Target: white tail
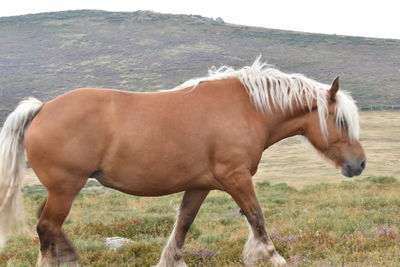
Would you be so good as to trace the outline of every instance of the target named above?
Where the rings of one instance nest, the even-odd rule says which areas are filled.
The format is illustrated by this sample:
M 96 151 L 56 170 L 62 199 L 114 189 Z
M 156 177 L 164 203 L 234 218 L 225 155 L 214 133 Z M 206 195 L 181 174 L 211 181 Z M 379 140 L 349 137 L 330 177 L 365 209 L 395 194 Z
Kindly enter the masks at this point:
M 0 250 L 4 245 L 8 234 L 18 225 L 24 222 L 24 209 L 21 189 L 23 177 L 24 165 L 24 148 L 23 139 L 25 130 L 29 124 L 42 107 L 43 103 L 34 98 L 30 98 L 21 102 L 13 112 L 7 117 L 0 134 Z

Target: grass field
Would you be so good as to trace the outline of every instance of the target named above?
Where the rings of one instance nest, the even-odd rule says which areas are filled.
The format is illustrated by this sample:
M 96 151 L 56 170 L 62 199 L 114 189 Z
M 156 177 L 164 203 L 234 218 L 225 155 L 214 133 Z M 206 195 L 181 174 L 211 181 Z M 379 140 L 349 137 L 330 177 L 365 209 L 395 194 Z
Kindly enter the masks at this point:
M 362 137 L 368 159 L 367 168 L 362 176 L 356 179 L 346 179 L 341 177 L 338 172 L 323 161 L 308 147 L 295 138 L 284 141 L 268 149 L 263 158 L 255 179 L 257 194 L 263 209 L 269 232 L 278 250 L 289 262 L 291 266 L 400 266 L 400 200 L 399 195 L 400 189 L 398 160 L 400 156 L 400 112 L 362 112 Z M 172 227 L 182 194 L 155 198 L 143 198 L 131 196 L 101 187 L 92 179 L 79 195 L 64 226 L 65 231 L 79 251 L 81 266 L 149 266 L 156 263 Z M 241 252 L 249 230 L 237 207 L 228 195 L 222 192 L 212 192 L 206 200 L 191 230 L 186 243 L 184 256 L 188 266 L 242 266 Z M 25 202 L 27 206 L 28 220 L 32 235 L 16 236 L 10 240 L 5 250 L 0 256 L 0 266 L 31 266 L 35 264 L 39 243 L 34 230 L 36 209 L 47 194 L 43 187 L 34 183 L 33 175 L 28 173 L 29 185 L 25 187 Z M 132 242 L 117 250 L 107 250 L 103 239 L 112 236 L 131 238 Z

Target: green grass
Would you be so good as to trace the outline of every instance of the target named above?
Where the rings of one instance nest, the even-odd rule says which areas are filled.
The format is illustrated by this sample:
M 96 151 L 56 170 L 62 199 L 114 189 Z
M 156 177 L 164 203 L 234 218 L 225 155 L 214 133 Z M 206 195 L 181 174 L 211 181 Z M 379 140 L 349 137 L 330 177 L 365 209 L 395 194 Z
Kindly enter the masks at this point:
M 269 232 L 278 250 L 289 262 L 292 266 L 400 266 L 400 260 L 400 216 L 399 181 L 392 177 L 379 177 L 374 176 L 333 184 L 310 185 L 297 189 L 284 183 L 272 185 L 264 180 L 256 185 L 257 195 L 263 209 Z M 96 181 L 91 180 L 75 201 L 70 215 L 64 227 L 65 231 L 80 253 L 80 264 L 84 266 L 149 266 L 156 263 L 172 227 L 182 194 L 178 194 L 156 198 L 143 198 L 131 196 L 112 190 L 100 187 Z M 203 205 L 188 235 L 183 257 L 189 266 L 242 266 L 241 254 L 248 232 L 244 217 L 240 215 L 238 207 L 225 192 L 212 192 Z M 28 236 L 13 236 L 0 257 L 0 266 L 5 266 L 8 262 L 13 266 L 34 266 L 37 256 L 39 243 L 36 235 Z M 34 216 L 37 206 L 45 197 L 45 191 L 38 185 L 25 187 L 25 200 L 27 207 L 29 225 L 33 233 L 36 220 Z M 104 238 L 121 235 L 134 241 L 116 250 L 108 250 L 104 244 Z

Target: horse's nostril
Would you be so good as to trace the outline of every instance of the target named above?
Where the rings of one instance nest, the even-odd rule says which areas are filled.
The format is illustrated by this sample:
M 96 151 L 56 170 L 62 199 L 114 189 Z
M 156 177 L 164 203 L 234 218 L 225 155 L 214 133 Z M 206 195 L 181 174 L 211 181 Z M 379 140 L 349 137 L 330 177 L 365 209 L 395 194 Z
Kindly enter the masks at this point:
M 360 168 L 363 170 L 364 169 L 366 165 L 366 161 L 364 160 L 362 160 L 360 164 Z

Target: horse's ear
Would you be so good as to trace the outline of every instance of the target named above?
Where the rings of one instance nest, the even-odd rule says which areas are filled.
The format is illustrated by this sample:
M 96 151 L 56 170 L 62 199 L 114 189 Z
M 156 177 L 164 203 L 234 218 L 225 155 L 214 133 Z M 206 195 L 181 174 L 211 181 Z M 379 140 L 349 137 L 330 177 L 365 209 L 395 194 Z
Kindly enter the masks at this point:
M 329 97 L 331 101 L 334 101 L 335 99 L 336 94 L 339 89 L 339 77 L 336 77 L 334 81 L 332 83 L 331 87 L 329 91 Z

